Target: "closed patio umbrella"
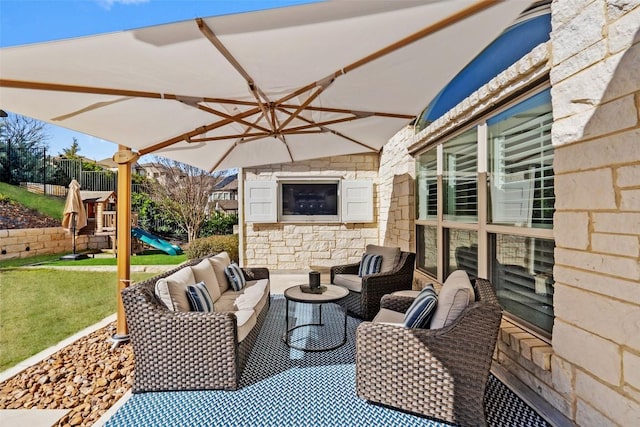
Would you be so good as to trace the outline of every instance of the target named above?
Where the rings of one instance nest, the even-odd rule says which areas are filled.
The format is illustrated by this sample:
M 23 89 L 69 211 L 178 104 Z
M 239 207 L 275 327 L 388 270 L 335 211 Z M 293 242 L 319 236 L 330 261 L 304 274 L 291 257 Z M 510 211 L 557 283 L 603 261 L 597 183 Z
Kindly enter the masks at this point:
M 67 196 L 63 213 L 62 227 L 70 231 L 71 232 L 73 241 L 72 246 L 72 254 L 65 255 L 60 259 L 67 260 L 74 260 L 87 258 L 87 254 L 80 254 L 76 253 L 76 236 L 78 231 L 87 225 L 87 216 L 81 196 L 80 191 L 80 185 L 74 178 L 69 185 Z
M 360 153 L 378 153 L 395 132 L 410 123 L 425 105 L 460 70 L 520 14 L 532 2 L 481 0 L 373 0 L 365 1 L 332 1 L 256 12 L 205 18 L 89 37 L 0 49 L 0 99 L 4 109 L 115 142 L 121 147 L 113 158 L 119 164 L 118 205 L 118 286 L 129 282 L 130 206 L 130 165 L 141 155 L 152 153 L 211 171 Z M 118 332 L 123 336 L 125 327 L 119 316 Z

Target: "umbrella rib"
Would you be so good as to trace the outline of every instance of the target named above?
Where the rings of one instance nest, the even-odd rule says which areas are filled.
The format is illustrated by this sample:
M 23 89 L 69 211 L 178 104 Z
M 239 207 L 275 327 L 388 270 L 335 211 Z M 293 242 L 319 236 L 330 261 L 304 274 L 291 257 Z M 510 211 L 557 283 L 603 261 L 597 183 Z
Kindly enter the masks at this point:
M 328 112 L 359 115 L 374 116 L 394 118 L 403 119 L 411 119 L 415 118 L 415 115 L 411 115 L 398 113 L 394 113 L 373 111 L 370 112 L 366 111 L 358 111 L 352 110 L 327 107 L 305 106 L 305 110 L 312 111 Z M 294 109 L 298 107 L 297 105 L 287 104 L 281 104 L 278 106 L 282 109 Z
M 243 139 L 242 143 L 247 141 L 243 138 L 252 137 L 267 137 L 271 135 L 270 131 L 265 132 L 255 133 L 246 133 L 231 135 L 226 135 L 210 137 L 193 138 L 189 141 L 193 143 L 204 142 L 219 141 L 223 140 L 232 139 Z
M 293 113 L 290 113 L 290 115 L 279 127 L 277 131 L 282 132 L 288 123 L 289 123 L 293 120 L 300 115 L 301 112 L 323 92 L 325 88 L 324 86 L 319 86 L 317 90 L 310 95 Z
M 219 116 L 223 118 L 231 120 L 244 125 L 250 128 L 253 128 L 261 130 L 265 132 L 271 132 L 271 130 L 258 125 L 257 123 L 251 123 L 246 121 L 241 118 L 236 117 L 209 107 L 201 105 L 198 105 L 198 108 L 203 111 Z
M 263 91 L 258 88 L 254 80 L 220 40 L 210 27 L 206 24 L 202 18 L 196 18 L 196 22 L 201 32 L 214 46 L 222 55 L 236 70 L 246 81 L 252 94 L 253 94 L 265 117 L 268 117 L 268 112 L 264 102 L 262 101 L 270 102 L 268 98 Z M 275 128 L 271 130 L 275 132 Z
M 460 21 L 476 14 L 499 3 L 499 0 L 481 0 L 461 10 L 426 27 L 421 30 L 379 50 L 355 62 L 344 67 L 340 70 L 336 72 L 336 77 L 347 73 L 366 64 L 417 41 Z
M 143 149 L 139 150 L 139 154 L 142 155 L 148 154 L 167 147 L 181 141 L 190 139 L 191 137 L 202 134 L 214 129 L 224 126 L 233 122 L 235 120 L 225 119 L 218 122 L 197 128 L 192 131 L 185 133 Z M 257 107 L 246 111 L 236 116 L 241 118 L 250 116 L 259 112 L 261 110 Z
M 339 132 L 330 129 L 322 128 L 327 132 L 328 132 L 345 139 L 368 149 L 375 152 L 379 152 L 380 150 L 354 139 Z

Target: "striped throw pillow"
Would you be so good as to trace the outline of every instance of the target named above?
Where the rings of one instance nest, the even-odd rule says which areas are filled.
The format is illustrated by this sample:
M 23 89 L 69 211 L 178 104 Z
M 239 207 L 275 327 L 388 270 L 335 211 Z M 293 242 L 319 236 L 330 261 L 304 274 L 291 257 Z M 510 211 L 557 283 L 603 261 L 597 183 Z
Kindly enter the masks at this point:
M 364 254 L 359 267 L 358 276 L 361 277 L 372 274 L 379 273 L 382 265 L 382 261 L 383 257 L 380 255 Z
M 192 311 L 203 312 L 214 312 L 214 307 L 213 302 L 210 295 L 204 282 L 200 282 L 193 285 L 188 285 L 186 291 Z
M 405 314 L 404 322 L 404 326 L 410 328 L 428 328 L 437 304 L 437 295 L 432 285 L 427 285 L 418 295 Z
M 234 263 L 230 263 L 225 269 L 225 274 L 231 287 L 235 291 L 240 291 L 245 287 L 246 283 L 244 275 L 240 267 Z

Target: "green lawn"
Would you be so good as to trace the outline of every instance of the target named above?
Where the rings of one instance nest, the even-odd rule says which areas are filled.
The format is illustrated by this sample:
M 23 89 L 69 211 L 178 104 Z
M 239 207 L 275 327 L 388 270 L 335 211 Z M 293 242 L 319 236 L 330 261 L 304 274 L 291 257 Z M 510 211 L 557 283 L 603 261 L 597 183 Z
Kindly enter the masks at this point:
M 60 257 L 69 253 L 65 253 L 45 255 L 19 259 L 12 259 L 0 261 L 0 269 L 32 265 L 71 266 L 80 266 L 117 265 L 117 258 L 113 256 L 90 258 L 82 260 L 72 261 L 61 261 Z M 185 254 L 172 256 L 160 251 L 152 250 L 147 250 L 140 254 L 131 257 L 131 265 L 177 265 L 187 260 Z
M 11 269 L 0 271 L 0 371 L 4 370 L 116 312 L 116 272 L 93 272 L 67 271 L 51 269 Z M 132 280 L 139 281 L 151 277 L 157 273 L 131 273 Z
M 36 210 L 43 214 L 56 219 L 62 219 L 64 209 L 65 199 L 60 197 L 48 196 L 32 193 L 23 188 L 0 182 L 0 194 L 7 197 L 11 200 L 19 203 L 28 208 Z

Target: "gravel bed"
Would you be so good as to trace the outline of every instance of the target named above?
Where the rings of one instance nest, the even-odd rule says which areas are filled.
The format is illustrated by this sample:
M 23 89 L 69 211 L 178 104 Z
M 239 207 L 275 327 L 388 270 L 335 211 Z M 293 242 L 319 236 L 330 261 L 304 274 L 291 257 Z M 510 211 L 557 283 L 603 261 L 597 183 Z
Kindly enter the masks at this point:
M 91 426 L 119 399 L 129 390 L 133 381 L 134 361 L 133 353 L 130 343 L 122 344 L 113 350 L 110 338 L 116 331 L 116 322 L 110 324 L 84 337 L 65 347 L 41 362 L 0 383 L 0 409 L 69 409 L 69 413 L 58 421 L 54 426 Z

